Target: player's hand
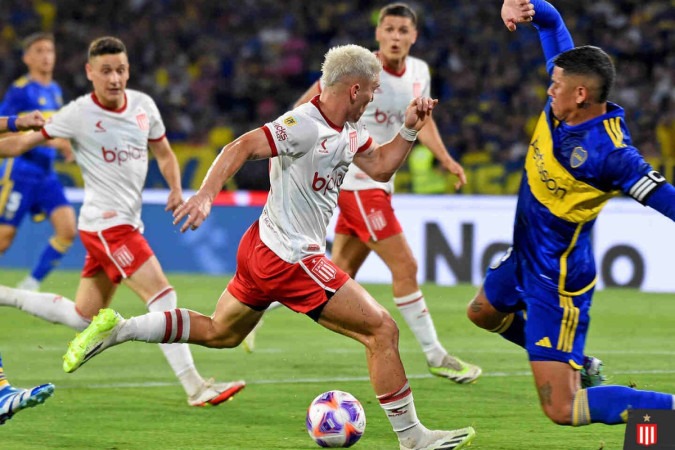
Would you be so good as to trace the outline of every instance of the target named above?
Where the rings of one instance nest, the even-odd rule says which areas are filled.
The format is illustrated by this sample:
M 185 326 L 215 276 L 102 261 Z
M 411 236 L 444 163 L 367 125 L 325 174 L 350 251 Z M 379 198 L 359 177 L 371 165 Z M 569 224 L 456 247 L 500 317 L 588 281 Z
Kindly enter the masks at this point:
M 174 219 L 173 224 L 175 225 L 182 221 L 185 217 L 185 221 L 179 230 L 183 233 L 188 229 L 196 230 L 210 214 L 212 199 L 205 194 L 198 191 L 198 192 L 176 208 L 173 214 Z
M 404 123 L 407 128 L 413 129 L 419 131 L 427 122 L 432 115 L 432 112 L 438 101 L 437 99 L 433 99 L 426 97 L 419 97 L 412 100 L 405 111 L 405 118 Z
M 183 205 L 182 191 L 179 189 L 172 189 L 169 194 L 166 205 L 165 211 L 170 211 L 174 212 L 182 203 Z
M 466 175 L 462 166 L 457 162 L 453 158 L 443 163 L 443 168 L 452 174 L 456 176 L 458 180 L 455 182 L 454 186 L 455 190 L 458 190 L 467 183 Z
M 531 22 L 535 14 L 534 5 L 530 4 L 530 0 L 504 0 L 501 10 L 501 16 L 505 25 L 509 31 L 515 31 L 517 23 L 522 23 Z
M 22 130 L 39 130 L 45 125 L 45 120 L 41 112 L 36 110 L 28 114 L 22 115 L 18 117 L 15 123 L 17 129 Z

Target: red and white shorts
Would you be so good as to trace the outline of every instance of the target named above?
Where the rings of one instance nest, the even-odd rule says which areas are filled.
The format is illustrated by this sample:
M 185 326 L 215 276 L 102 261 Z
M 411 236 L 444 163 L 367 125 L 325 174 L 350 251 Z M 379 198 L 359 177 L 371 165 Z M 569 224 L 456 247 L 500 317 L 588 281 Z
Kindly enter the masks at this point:
M 82 277 L 91 277 L 103 270 L 111 281 L 116 284 L 120 283 L 122 279 L 130 276 L 141 267 L 154 253 L 145 239 L 138 229 L 130 225 L 120 225 L 97 232 L 79 231 L 80 238 L 87 252 L 85 258 L 84 266 L 82 270 Z
M 334 233 L 356 236 L 363 242 L 378 241 L 402 233 L 402 228 L 394 213 L 391 201 L 392 195 L 381 189 L 367 189 L 369 190 L 351 191 L 345 190 L 341 191 L 338 200 L 340 211 Z
M 260 240 L 258 220 L 246 232 L 240 242 L 237 254 L 237 268 L 234 276 L 227 286 L 227 290 L 241 302 L 256 310 L 263 310 L 275 300 L 300 313 L 307 313 L 319 307 L 330 298 L 329 294 L 334 293 L 349 280 L 349 276 L 323 255 L 313 255 L 293 264 L 285 262 Z

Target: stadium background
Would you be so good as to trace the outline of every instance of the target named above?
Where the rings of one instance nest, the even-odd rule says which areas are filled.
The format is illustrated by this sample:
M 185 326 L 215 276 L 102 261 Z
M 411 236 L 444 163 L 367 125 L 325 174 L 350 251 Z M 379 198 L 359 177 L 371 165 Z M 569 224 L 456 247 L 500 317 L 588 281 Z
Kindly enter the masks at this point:
M 327 48 L 340 43 L 357 43 L 375 50 L 374 29 L 377 12 L 386 1 L 292 1 L 132 0 L 82 3 L 74 0 L 3 0 L 0 14 L 0 93 L 25 70 L 21 61 L 20 38 L 40 29 L 56 33 L 58 55 L 55 79 L 62 85 L 66 102 L 91 90 L 83 69 L 89 40 L 109 33 L 123 39 L 128 48 L 132 71 L 129 86 L 150 93 L 158 103 L 183 169 L 184 187 L 197 188 L 215 153 L 235 136 L 282 114 L 320 74 L 320 63 Z M 530 130 L 544 103 L 547 79 L 537 34 L 528 26 L 516 33 L 507 33 L 500 20 L 498 1 L 410 1 L 419 14 L 419 40 L 411 51 L 431 64 L 433 80 L 432 92 L 442 103 L 435 116 L 445 142 L 453 156 L 465 166 L 470 181 L 460 194 L 510 194 L 516 191 Z M 635 145 L 672 181 L 675 152 L 675 5 L 672 0 L 603 0 L 590 2 L 574 1 L 557 2 L 577 44 L 591 43 L 605 48 L 615 59 L 619 76 L 611 100 L 625 106 Z M 415 153 L 397 179 L 398 192 L 434 193 L 452 192 L 451 183 L 435 169 L 429 153 L 422 150 Z M 268 189 L 266 161 L 247 164 L 227 189 Z M 77 166 L 60 164 L 58 169 L 66 185 L 82 186 Z M 150 187 L 162 187 L 161 175 L 153 165 L 146 184 Z
M 184 189 L 197 189 L 217 151 L 236 136 L 282 114 L 319 76 L 322 57 L 329 46 L 353 42 L 375 49 L 374 27 L 381 2 L 349 1 L 320 2 L 135 0 L 81 4 L 70 0 L 3 1 L 0 16 L 0 92 L 26 71 L 21 61 L 21 38 L 38 30 L 55 32 L 58 54 L 55 79 L 62 85 L 66 102 L 91 90 L 84 72 L 88 42 L 107 33 L 121 37 L 128 47 L 131 69 L 129 86 L 150 93 L 158 103 L 180 163 Z M 474 1 L 412 1 L 419 15 L 419 38 L 411 53 L 429 62 L 433 79 L 432 93 L 442 101 L 435 116 L 448 150 L 464 165 L 470 183 L 457 194 L 452 188 L 454 180 L 435 167 L 430 151 L 417 146 L 397 178 L 396 207 L 420 267 L 419 281 L 446 284 L 479 283 L 489 260 L 508 246 L 513 210 L 512 195 L 496 201 L 486 195 L 515 194 L 531 129 L 546 99 L 547 76 L 538 37 L 532 27 L 524 26 L 516 33 L 508 33 L 501 22 L 498 6 Z M 673 0 L 635 1 L 600 1 L 590 4 L 578 1 L 558 3 L 576 42 L 597 44 L 613 54 L 619 75 L 611 99 L 624 106 L 636 146 L 672 181 L 675 159 L 675 10 Z M 259 213 L 265 196 L 246 193 L 269 188 L 267 161 L 248 162 L 222 194 L 211 220 L 198 232 L 179 236 L 163 209 L 165 194 L 149 189 L 143 214 L 148 238 L 167 272 L 233 273 L 238 239 Z M 651 291 L 675 292 L 675 280 L 664 272 L 663 256 L 675 250 L 657 237 L 669 232 L 670 222 L 630 201 L 618 199 L 598 223 L 596 255 L 601 271 L 600 286 L 630 286 Z M 0 260 L 0 268 L 30 267 L 40 248 L 32 244 L 48 239 L 51 227 L 29 223 L 22 227 L 12 248 Z M 389 283 L 390 273 L 376 257 L 370 257 L 359 275 L 359 281 Z M 58 170 L 65 186 L 82 187 L 78 165 L 59 162 Z M 84 250 L 78 240 L 60 267 L 78 270 L 82 265 Z M 151 161 L 146 187 L 166 187 L 155 162 Z M 407 200 L 405 194 L 444 194 L 441 199 Z M 78 208 L 82 193 L 71 189 L 68 194 Z

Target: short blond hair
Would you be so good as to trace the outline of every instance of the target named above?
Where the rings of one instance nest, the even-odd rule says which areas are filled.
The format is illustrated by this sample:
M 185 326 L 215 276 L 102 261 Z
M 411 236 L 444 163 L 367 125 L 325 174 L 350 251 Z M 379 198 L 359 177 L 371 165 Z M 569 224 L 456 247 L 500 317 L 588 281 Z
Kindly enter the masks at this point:
M 321 82 L 323 87 L 329 87 L 341 81 L 351 78 L 375 80 L 378 76 L 382 68 L 382 65 L 378 58 L 369 50 L 363 47 L 352 44 L 333 47 L 327 52 L 322 67 L 322 73 Z

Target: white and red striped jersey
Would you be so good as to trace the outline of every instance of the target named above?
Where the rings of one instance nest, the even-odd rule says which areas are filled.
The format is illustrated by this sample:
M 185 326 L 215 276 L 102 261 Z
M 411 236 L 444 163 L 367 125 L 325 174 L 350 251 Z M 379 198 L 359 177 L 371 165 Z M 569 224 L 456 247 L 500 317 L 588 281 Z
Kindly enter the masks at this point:
M 142 192 L 148 168 L 148 141 L 157 141 L 164 138 L 165 128 L 155 102 L 147 94 L 127 89 L 124 106 L 117 110 L 108 109 L 101 104 L 93 93 L 81 97 L 71 102 L 50 118 L 41 132 L 48 138 L 69 138 L 84 180 L 85 195 L 78 221 L 79 230 L 94 232 L 124 224 L 142 229 L 143 225 L 141 220 Z
M 383 68 L 380 74 L 380 86 L 374 94 L 374 101 L 369 104 L 361 120 L 366 126 L 370 134 L 378 144 L 384 144 L 393 138 L 399 131 L 404 122 L 404 112 L 412 99 L 421 96 L 430 97 L 430 74 L 428 65 L 421 59 L 409 56 L 406 59 L 405 69 L 400 73 L 393 73 Z M 377 182 L 356 166 L 352 164 L 345 178 L 342 189 L 355 191 L 367 189 L 382 189 L 389 193 L 394 191 L 394 176 L 389 182 Z
M 290 263 L 295 263 L 309 255 L 325 253 L 327 227 L 335 209 L 340 188 L 348 168 L 356 153 L 367 150 L 372 145 L 372 140 L 362 121 L 339 126 L 330 122 L 320 110 L 317 96 L 312 100 L 281 116 L 275 121 L 265 124 L 262 128 L 266 135 L 274 156 L 270 161 L 270 193 L 259 220 L 261 240 L 282 259 Z

